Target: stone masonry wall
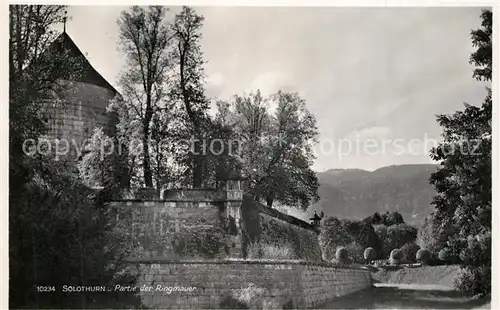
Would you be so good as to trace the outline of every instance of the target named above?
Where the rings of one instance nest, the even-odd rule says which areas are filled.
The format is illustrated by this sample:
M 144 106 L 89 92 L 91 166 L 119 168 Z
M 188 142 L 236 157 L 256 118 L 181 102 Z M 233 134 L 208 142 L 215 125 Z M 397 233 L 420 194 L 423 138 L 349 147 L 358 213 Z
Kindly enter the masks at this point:
M 131 257 L 149 258 L 156 257 L 175 259 L 196 257 L 205 253 L 205 257 L 219 258 L 231 256 L 240 258 L 241 248 L 239 240 L 228 231 L 224 229 L 223 221 L 225 208 L 222 204 L 211 201 L 113 201 L 108 204 L 116 210 L 116 216 L 121 228 L 128 231 L 128 240 L 135 250 Z
M 318 231 L 308 223 L 294 217 L 285 214 L 256 202 L 249 196 L 245 196 L 241 209 L 241 222 L 243 239 L 242 244 L 245 257 L 247 253 L 247 250 L 251 243 L 272 244 L 289 245 L 293 251 L 296 259 L 304 259 L 312 261 L 321 261 L 321 252 L 318 240 Z
M 70 152 L 68 158 L 72 158 L 76 153 L 76 148 L 81 149 L 86 141 L 92 134 L 95 127 L 102 127 L 107 135 L 113 135 L 113 116 L 105 110 L 115 95 L 114 92 L 106 88 L 91 84 L 82 82 L 70 82 L 66 81 L 67 87 L 51 101 L 46 103 L 46 114 L 45 116 L 48 127 L 47 138 L 52 139 L 66 139 L 70 144 Z M 66 146 L 61 143 L 60 147 Z
M 150 291 L 142 290 L 138 292 L 144 306 L 152 308 L 173 309 L 207 309 L 234 308 L 234 304 L 227 304 L 228 299 L 237 299 L 238 293 L 244 290 L 250 292 L 260 291 L 257 299 L 267 303 L 267 307 L 280 309 L 284 307 L 303 308 L 317 307 L 336 298 L 367 288 L 372 285 L 369 270 L 350 268 L 344 268 L 323 263 L 309 264 L 298 262 L 236 261 L 198 262 L 138 261 L 135 265 L 135 271 L 139 273 L 139 280 L 136 287 L 152 287 Z
M 321 261 L 321 253 L 318 241 L 317 230 L 309 224 L 296 218 L 267 207 L 254 201 L 248 196 L 243 197 L 240 190 L 215 191 L 209 190 L 180 189 L 163 191 L 159 200 L 156 192 L 143 192 L 143 199 L 115 201 L 109 202 L 110 207 L 115 208 L 117 219 L 122 227 L 129 232 L 127 241 L 135 248 L 134 257 L 191 258 L 196 255 L 184 250 L 190 246 L 210 247 L 209 241 L 217 248 L 216 253 L 208 248 L 208 257 L 231 258 L 247 257 L 248 247 L 253 241 L 269 244 L 289 245 L 293 250 L 295 259 L 302 259 L 312 261 Z

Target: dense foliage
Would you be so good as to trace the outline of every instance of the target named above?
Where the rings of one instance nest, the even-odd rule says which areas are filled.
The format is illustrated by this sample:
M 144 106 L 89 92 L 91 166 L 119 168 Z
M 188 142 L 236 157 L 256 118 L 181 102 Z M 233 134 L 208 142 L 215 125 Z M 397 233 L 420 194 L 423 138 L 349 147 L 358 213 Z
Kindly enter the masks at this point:
M 414 244 L 417 236 L 417 229 L 414 227 L 405 223 L 401 215 L 396 212 L 381 214 L 377 213 L 361 221 L 356 221 L 340 219 L 333 217 L 329 217 L 324 220 L 321 226 L 319 240 L 324 258 L 328 260 L 332 258 L 338 246 L 346 247 L 350 246 L 356 249 L 361 248 L 361 255 L 354 256 L 359 260 L 363 260 L 363 249 L 370 247 L 374 250 L 375 259 L 388 259 L 391 251 L 396 248 L 404 249 L 404 257 L 411 261 L 415 260 L 414 254 L 419 248 Z M 380 223 L 386 223 L 391 225 L 387 226 Z
M 228 253 L 229 249 L 227 248 L 226 237 L 222 229 L 199 223 L 190 227 L 186 227 L 179 231 L 172 239 L 174 253 L 180 257 L 203 258 L 214 258 Z
M 110 287 L 117 283 L 124 285 L 135 283 L 134 275 L 124 273 L 126 266 L 124 259 L 131 250 L 123 242 L 126 232 L 115 223 L 113 214 L 102 205 L 103 197 L 113 192 L 114 188 L 105 188 L 100 194 L 85 186 L 72 166 L 62 161 L 55 161 L 53 157 L 36 154 L 29 156 L 23 151 L 23 143 L 30 139 L 40 141 L 47 129 L 45 120 L 48 102 L 62 109 L 66 103 L 64 99 L 54 100 L 60 93 L 71 93 L 71 85 L 61 80 L 78 78 L 82 71 L 81 59 L 73 58 L 56 37 L 53 26 L 65 19 L 63 6 L 41 5 L 12 5 L 9 11 L 10 34 L 9 39 L 9 106 L 10 110 L 9 131 L 9 257 L 9 302 L 11 308 L 83 308 L 114 307 L 123 308 L 138 305 L 134 296 L 118 292 L 85 292 L 77 294 L 69 294 L 62 291 L 63 285 L 84 286 L 101 286 Z M 55 292 L 37 292 L 37 286 L 46 286 L 50 291 L 53 287 Z
M 344 264 L 348 263 L 349 259 L 349 254 L 348 250 L 344 247 L 340 247 L 336 249 L 335 257 L 336 261 L 342 264 Z
M 425 249 L 421 249 L 417 251 L 416 256 L 417 261 L 423 264 L 423 265 L 427 265 L 429 262 L 431 258 L 431 253 L 429 250 Z
M 403 257 L 402 253 L 400 249 L 393 249 L 390 254 L 390 258 L 391 264 L 399 264 L 401 260 Z
M 376 254 L 375 250 L 371 247 L 369 247 L 365 249 L 364 254 L 364 258 L 368 263 L 376 259 Z
M 447 245 L 452 253 L 459 253 L 462 262 L 463 273 L 457 284 L 458 288 L 468 293 L 487 295 L 491 294 L 491 260 L 492 182 L 491 178 L 492 150 L 492 103 L 491 90 L 488 89 L 486 97 L 482 104 L 475 106 L 465 104 L 465 110 L 456 112 L 452 115 L 439 115 L 437 120 L 443 129 L 443 141 L 431 150 L 431 158 L 440 163 L 440 169 L 431 176 L 431 182 L 439 194 L 433 199 L 433 204 L 436 208 L 436 220 L 440 228 L 452 226 L 456 228 L 452 235 L 448 236 Z M 492 12 L 486 9 L 481 15 L 482 23 L 480 28 L 471 32 L 472 44 L 478 49 L 470 56 L 470 63 L 476 66 L 473 75 L 477 80 L 490 82 L 492 70 Z
M 408 262 L 414 262 L 416 258 L 416 255 L 420 248 L 416 243 L 412 242 L 408 243 L 407 243 L 401 247 L 402 259 L 403 261 Z
M 258 201 L 263 201 L 271 208 L 275 202 L 305 210 L 312 203 L 318 200 L 317 192 L 319 184 L 315 173 L 311 168 L 314 158 L 312 147 L 318 134 L 315 117 L 307 110 L 305 101 L 298 94 L 279 91 L 267 97 L 262 96 L 259 91 L 245 96 L 235 96 L 230 102 L 218 102 L 218 115 L 224 123 L 233 128 L 240 146 L 237 155 L 242 164 L 243 174 L 247 177 L 245 188 Z M 269 111 L 272 104 L 278 108 L 273 112 Z
M 364 263 L 364 247 L 359 244 L 360 243 L 354 242 L 352 242 L 345 246 L 345 248 L 349 255 L 349 262 L 352 263 L 360 264 Z
M 372 225 L 365 221 L 358 222 L 354 221 L 339 219 L 332 217 L 328 217 L 322 223 L 319 237 L 319 241 L 322 252 L 325 259 L 330 260 L 339 246 L 346 246 L 352 243 L 356 243 L 360 245 L 362 249 L 369 247 L 376 249 L 376 253 L 380 253 L 378 251 L 381 247 L 381 242 Z

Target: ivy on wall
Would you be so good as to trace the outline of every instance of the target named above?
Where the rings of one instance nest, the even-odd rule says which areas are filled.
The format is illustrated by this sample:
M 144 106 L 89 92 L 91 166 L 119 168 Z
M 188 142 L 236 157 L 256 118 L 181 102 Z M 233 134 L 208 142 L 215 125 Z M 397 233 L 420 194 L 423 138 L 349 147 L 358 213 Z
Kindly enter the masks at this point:
M 172 247 L 175 254 L 183 257 L 200 258 L 215 258 L 221 255 L 229 255 L 229 248 L 226 241 L 226 235 L 222 228 L 214 227 L 210 225 L 206 225 L 200 224 L 182 228 L 179 232 L 174 234 L 172 240 Z

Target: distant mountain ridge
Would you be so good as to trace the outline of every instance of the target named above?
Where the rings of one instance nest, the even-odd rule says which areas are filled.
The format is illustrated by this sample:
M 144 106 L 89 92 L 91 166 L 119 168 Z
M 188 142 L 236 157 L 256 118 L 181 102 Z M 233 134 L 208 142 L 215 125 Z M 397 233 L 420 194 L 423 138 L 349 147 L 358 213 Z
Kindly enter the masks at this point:
M 328 216 L 335 216 L 341 218 L 362 219 L 376 212 L 396 211 L 402 214 L 406 222 L 418 226 L 434 209 L 431 202 L 436 193 L 429 181 L 431 174 L 437 170 L 437 165 L 429 164 L 416 164 L 412 165 L 395 165 L 380 168 L 372 172 L 360 169 L 333 169 L 317 173 L 320 185 L 319 191 L 320 201 L 311 206 L 310 212 L 322 210 Z

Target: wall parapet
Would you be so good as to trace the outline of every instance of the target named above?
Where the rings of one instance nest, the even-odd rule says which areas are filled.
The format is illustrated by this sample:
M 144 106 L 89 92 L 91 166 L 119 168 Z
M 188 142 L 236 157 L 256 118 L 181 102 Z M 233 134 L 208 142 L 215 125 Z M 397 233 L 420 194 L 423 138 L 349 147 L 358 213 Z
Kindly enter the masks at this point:
M 262 213 L 264 213 L 289 223 L 293 225 L 297 226 L 319 233 L 319 230 L 313 225 L 295 217 L 281 212 L 277 210 L 264 205 L 258 202 L 253 203 L 253 207 L 255 207 Z
M 177 259 L 156 257 L 152 258 L 129 258 L 125 260 L 130 263 L 143 264 L 185 264 L 190 265 L 209 264 L 220 264 L 224 265 L 239 264 L 252 264 L 259 265 L 263 264 L 270 265 L 282 265 L 286 264 L 293 265 L 298 265 L 315 267 L 325 267 L 337 269 L 362 270 L 369 271 L 369 270 L 366 266 L 354 264 L 344 265 L 335 264 L 330 262 L 299 260 L 271 259 L 223 259 L 209 260 L 205 259 L 201 260 Z

